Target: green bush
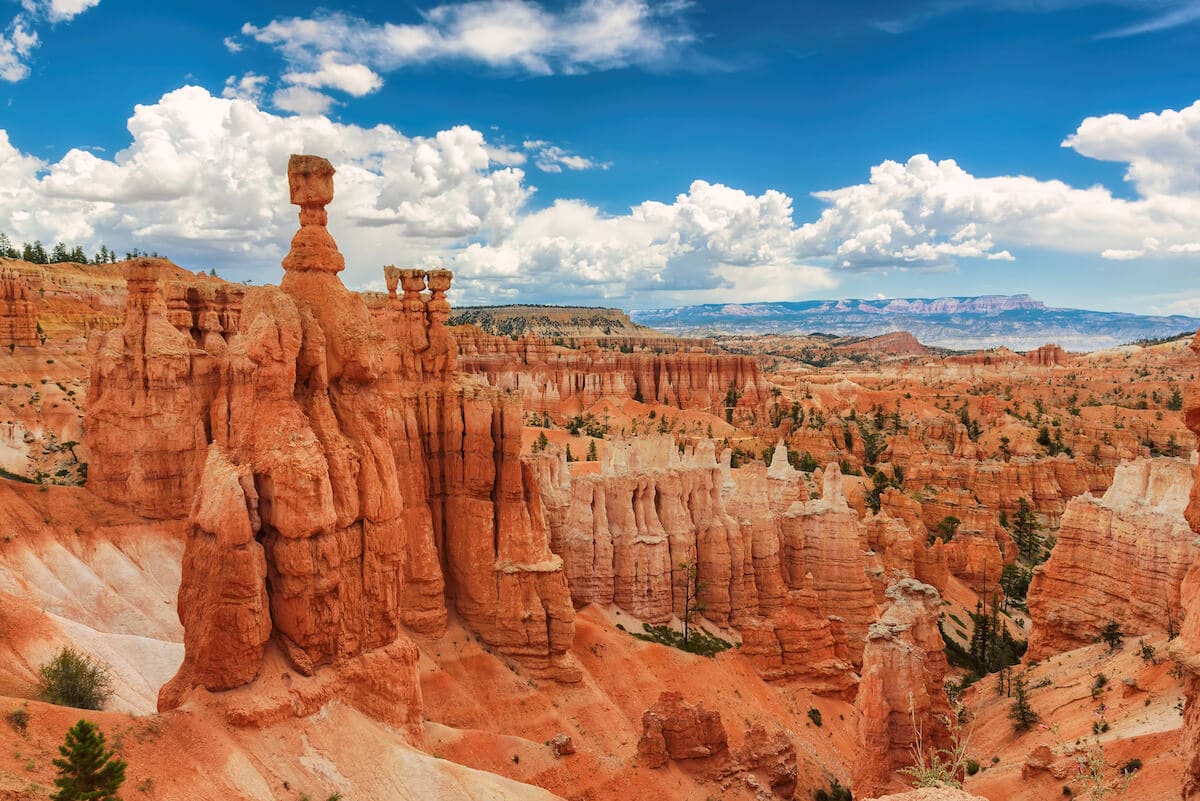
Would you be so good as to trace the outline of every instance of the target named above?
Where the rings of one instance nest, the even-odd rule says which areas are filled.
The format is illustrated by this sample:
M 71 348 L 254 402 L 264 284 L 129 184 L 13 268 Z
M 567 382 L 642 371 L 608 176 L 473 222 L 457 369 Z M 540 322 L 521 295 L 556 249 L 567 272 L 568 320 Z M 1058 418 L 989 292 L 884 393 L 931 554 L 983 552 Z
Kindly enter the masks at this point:
M 980 769 L 980 763 L 974 759 L 968 759 L 966 763 L 966 771 L 967 775 L 972 776 L 976 775 Z
M 1138 758 L 1133 758 L 1126 763 L 1121 769 L 1121 773 L 1125 775 L 1130 775 L 1141 769 L 1143 765 L 1142 761 Z
M 808 716 L 815 726 L 820 727 L 823 725 L 822 714 L 820 710 L 814 707 L 810 707 L 807 713 Z
M 830 786 L 829 790 L 821 789 L 816 790 L 813 795 L 814 801 L 853 801 L 853 797 L 851 791 L 847 788 L 842 786 L 837 780 L 833 780 Z
M 691 627 L 686 642 L 682 633 L 664 625 L 643 624 L 644 633 L 630 632 L 635 637 L 642 640 L 661 644 L 691 653 L 709 657 L 732 647 L 732 643 L 721 638 L 710 634 L 697 627 Z
M 68 647 L 63 647 L 55 657 L 39 668 L 38 694 L 44 700 L 57 705 L 93 710 L 101 709 L 112 693 L 112 683 L 110 670 L 107 665 L 88 656 L 83 655 Z
M 23 735 L 26 731 L 30 717 L 28 710 L 22 707 L 9 711 L 5 716 L 5 720 L 14 730 Z

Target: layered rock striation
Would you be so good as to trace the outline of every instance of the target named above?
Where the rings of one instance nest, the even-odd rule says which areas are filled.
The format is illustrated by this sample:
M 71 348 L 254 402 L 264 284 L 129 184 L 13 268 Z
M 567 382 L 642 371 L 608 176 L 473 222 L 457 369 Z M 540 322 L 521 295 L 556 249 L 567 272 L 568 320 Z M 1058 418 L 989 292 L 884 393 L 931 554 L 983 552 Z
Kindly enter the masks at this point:
M 518 340 L 486 334 L 476 329 L 458 328 L 455 332 L 462 352 L 461 363 L 463 371 L 480 375 L 494 387 L 521 394 L 527 409 L 562 418 L 580 414 L 604 397 L 631 399 L 724 415 L 727 409 L 738 417 L 765 413 L 769 388 L 754 357 L 712 353 L 712 347 L 672 348 L 655 346 L 654 340 L 621 342 L 604 349 L 596 340 L 581 340 L 572 348 L 529 336 Z
M 16 270 L 9 268 L 0 269 L 0 346 L 21 347 L 39 346 L 37 309 L 24 276 Z

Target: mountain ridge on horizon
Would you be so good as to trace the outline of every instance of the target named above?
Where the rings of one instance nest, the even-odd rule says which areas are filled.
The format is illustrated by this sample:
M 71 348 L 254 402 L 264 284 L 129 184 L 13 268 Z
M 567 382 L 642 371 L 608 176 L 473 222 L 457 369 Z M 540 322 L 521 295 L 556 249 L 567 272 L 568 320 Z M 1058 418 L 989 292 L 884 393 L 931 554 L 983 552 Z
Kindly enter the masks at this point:
M 704 304 L 629 311 L 632 321 L 675 334 L 806 334 L 817 331 L 844 336 L 873 336 L 905 330 L 927 345 L 960 349 L 983 349 L 1004 346 L 1025 351 L 1053 341 L 1070 350 L 1090 351 L 1200 329 L 1200 318 L 1183 315 L 1144 315 L 1128 312 L 1110 312 L 1049 306 L 1028 294 L 921 298 L 841 299 Z

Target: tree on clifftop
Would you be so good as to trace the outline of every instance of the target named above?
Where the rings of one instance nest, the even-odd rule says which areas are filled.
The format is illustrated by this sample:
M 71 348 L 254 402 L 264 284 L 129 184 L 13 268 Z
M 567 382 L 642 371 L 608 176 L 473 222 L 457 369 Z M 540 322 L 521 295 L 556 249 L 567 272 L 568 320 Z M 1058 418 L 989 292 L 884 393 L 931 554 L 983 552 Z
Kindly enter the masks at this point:
M 93 724 L 85 720 L 80 720 L 66 733 L 65 744 L 58 747 L 63 758 L 53 760 L 53 764 L 60 772 L 54 783 L 60 789 L 50 797 L 55 801 L 121 801 L 117 793 L 124 781 L 127 764 L 122 760 L 116 758 L 114 751 L 105 749 L 106 742 L 103 733 Z

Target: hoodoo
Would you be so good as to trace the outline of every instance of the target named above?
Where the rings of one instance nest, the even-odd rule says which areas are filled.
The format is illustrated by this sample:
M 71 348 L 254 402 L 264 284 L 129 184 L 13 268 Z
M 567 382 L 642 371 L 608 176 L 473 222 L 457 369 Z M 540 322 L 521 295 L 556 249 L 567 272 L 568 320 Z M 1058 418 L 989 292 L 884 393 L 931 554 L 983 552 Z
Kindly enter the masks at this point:
M 88 425 L 93 456 L 91 489 L 153 518 L 191 514 L 179 604 L 187 649 L 183 668 L 160 696 L 164 709 L 177 705 L 192 685 L 225 690 L 255 678 L 269 634 L 302 674 L 404 640 L 404 628 L 437 634 L 445 626 L 447 602 L 489 643 L 542 674 L 569 681 L 579 676 L 566 654 L 572 638 L 572 610 L 560 558 L 553 554 L 531 472 L 520 461 L 520 411 L 517 399 L 455 372 L 455 344 L 447 329 L 449 271 L 387 271 L 389 284 L 403 283 L 404 293 L 373 318 L 364 302 L 337 278 L 345 263 L 326 227 L 325 205 L 333 200 L 333 166 L 318 157 L 298 156 L 289 161 L 288 182 L 302 222 L 286 258 L 283 286 L 251 288 L 243 296 L 234 332 L 203 319 L 199 343 L 171 322 L 152 260 L 130 263 L 126 323 L 96 342 Z

